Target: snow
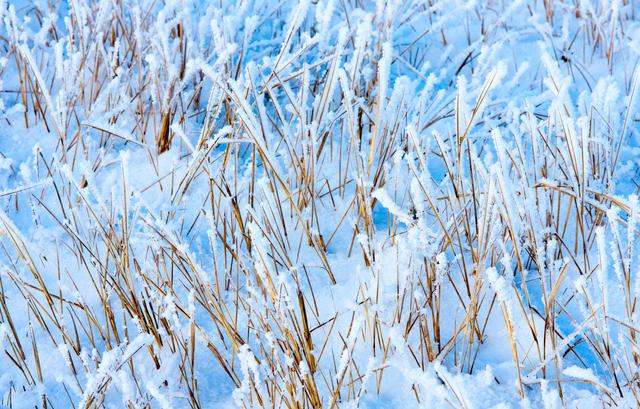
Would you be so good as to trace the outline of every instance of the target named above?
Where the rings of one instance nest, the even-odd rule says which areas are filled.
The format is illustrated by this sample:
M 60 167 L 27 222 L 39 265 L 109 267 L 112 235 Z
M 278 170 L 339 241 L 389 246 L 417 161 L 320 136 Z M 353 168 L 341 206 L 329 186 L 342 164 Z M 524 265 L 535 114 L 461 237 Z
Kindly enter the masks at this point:
M 640 165 L 640 3 L 630 0 L 480 2 L 459 0 L 294 1 L 102 0 L 62 2 L 18 0 L 0 3 L 0 366 L 0 407 L 181 407 L 500 408 L 637 406 L 639 257 L 638 204 Z

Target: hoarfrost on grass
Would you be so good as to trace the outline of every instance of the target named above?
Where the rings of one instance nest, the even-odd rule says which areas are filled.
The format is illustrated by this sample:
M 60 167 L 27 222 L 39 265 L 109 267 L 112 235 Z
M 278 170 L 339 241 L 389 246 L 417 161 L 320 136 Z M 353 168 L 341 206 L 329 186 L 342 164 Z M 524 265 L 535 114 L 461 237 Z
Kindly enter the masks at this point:
M 461 407 L 465 408 L 637 406 L 638 257 L 639 115 L 640 10 L 634 1 L 543 2 L 395 1 L 123 1 L 53 2 L 21 0 L 0 4 L 0 280 L 0 407 Z

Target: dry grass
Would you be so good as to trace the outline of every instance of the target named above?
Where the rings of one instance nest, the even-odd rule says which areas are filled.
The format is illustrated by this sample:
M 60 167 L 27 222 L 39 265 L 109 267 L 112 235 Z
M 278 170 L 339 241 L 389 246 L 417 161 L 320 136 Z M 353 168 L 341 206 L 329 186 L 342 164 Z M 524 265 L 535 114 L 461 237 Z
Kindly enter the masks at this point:
M 138 8 L 120 0 L 50 7 L 57 20 L 47 20 L 50 10 L 31 4 L 3 11 L 0 47 L 5 53 L 3 100 L 23 105 L 24 113 L 2 119 L 13 129 L 40 136 L 30 165 L 34 180 L 3 194 L 2 233 L 3 272 L 0 278 L 0 363 L 13 377 L 10 388 L 0 394 L 2 405 L 21 408 L 25 393 L 37 395 L 38 407 L 104 407 L 110 400 L 132 407 L 175 406 L 211 406 L 208 376 L 222 373 L 235 388 L 235 403 L 248 407 L 334 408 L 387 393 L 400 375 L 419 405 L 434 399 L 428 382 L 407 375 L 410 368 L 428 372 L 438 363 L 454 372 L 474 374 L 498 351 L 510 351 L 515 384 L 510 393 L 536 400 L 546 382 L 566 404 L 565 390 L 583 382 L 607 406 L 638 402 L 637 299 L 637 199 L 615 195 L 627 140 L 637 129 L 637 115 L 602 97 L 586 65 L 602 60 L 610 73 L 626 72 L 621 93 L 633 102 L 639 75 L 634 62 L 623 60 L 628 26 L 636 22 L 631 5 L 616 12 L 545 1 L 515 9 L 499 2 L 450 13 L 466 20 L 449 30 L 445 2 L 415 2 L 372 12 L 370 19 L 353 11 L 361 2 L 335 1 L 334 20 L 319 37 L 309 37 L 319 23 L 284 4 L 256 6 L 254 21 L 240 3 L 206 7 L 203 29 L 190 7 L 143 2 Z M 569 40 L 555 48 L 519 82 L 510 82 L 520 61 L 494 62 L 485 44 L 503 48 L 502 36 L 519 35 L 516 17 L 535 12 L 560 32 L 562 15 L 572 20 Z M 448 370 L 435 370 L 451 407 L 470 407 L 468 395 L 448 379 Z M 430 58 L 443 70 L 443 92 L 422 88 L 430 80 L 422 63 Z M 579 107 L 565 96 L 569 79 L 590 97 Z M 436 61 L 466 28 L 463 53 Z M 590 368 L 598 377 L 577 379 L 563 371 L 570 365 Z M 40 28 L 41 44 L 24 38 L 33 27 Z M 529 100 L 513 96 L 524 90 L 539 97 Z M 390 33 L 409 27 L 401 42 Z M 553 45 L 555 37 L 538 33 L 540 40 Z M 390 87 L 389 72 L 413 78 L 396 79 Z M 512 382 L 495 374 L 496 385 Z M 455 83 L 458 73 L 471 79 Z

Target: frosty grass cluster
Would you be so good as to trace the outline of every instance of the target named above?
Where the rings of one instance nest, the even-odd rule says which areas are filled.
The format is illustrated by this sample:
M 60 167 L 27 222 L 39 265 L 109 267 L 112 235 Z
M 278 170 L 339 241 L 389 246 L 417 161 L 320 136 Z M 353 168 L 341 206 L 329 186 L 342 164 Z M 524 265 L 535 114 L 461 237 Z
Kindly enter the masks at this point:
M 640 47 L 640 2 L 636 0 L 279 0 L 0 0 L 0 408 L 191 408 L 631 408 L 640 405 Z

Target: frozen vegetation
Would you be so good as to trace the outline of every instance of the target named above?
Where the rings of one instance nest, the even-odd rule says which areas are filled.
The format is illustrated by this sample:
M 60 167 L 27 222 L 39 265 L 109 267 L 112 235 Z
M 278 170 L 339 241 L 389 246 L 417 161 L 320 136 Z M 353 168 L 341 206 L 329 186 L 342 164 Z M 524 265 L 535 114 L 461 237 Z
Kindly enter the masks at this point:
M 19 408 L 255 408 L 570 408 L 637 407 L 640 403 L 640 204 L 640 4 L 638 0 L 417 0 L 413 1 L 323 0 L 72 0 L 0 1 L 0 407 Z

